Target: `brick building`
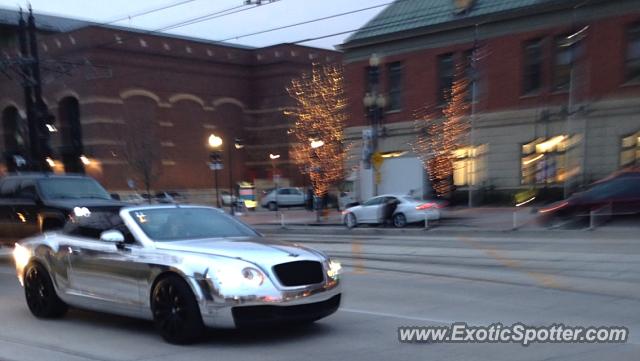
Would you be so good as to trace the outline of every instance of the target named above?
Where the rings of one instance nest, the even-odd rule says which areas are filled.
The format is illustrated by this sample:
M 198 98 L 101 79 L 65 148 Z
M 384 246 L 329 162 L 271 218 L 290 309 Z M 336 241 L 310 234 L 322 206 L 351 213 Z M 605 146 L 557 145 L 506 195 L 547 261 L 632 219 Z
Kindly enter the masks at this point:
M 363 102 L 364 94 L 373 91 L 383 93 L 387 99 L 378 151 L 385 156 L 377 184 L 371 170 L 362 168 L 361 149 L 355 149 L 353 166 L 359 198 L 368 198 L 377 187 L 378 193 L 416 189 L 429 192 L 421 165 L 410 145 L 415 139 L 413 112 L 427 105 L 437 111 L 443 104 L 443 96 L 451 86 L 456 66 L 468 67 L 464 71 L 476 83 L 471 118 L 473 126 L 467 140 L 469 146 L 456 153 L 453 178 L 461 194 L 466 195 L 469 183 L 477 199 L 490 192 L 508 199 L 519 190 L 532 188 L 543 189 L 560 196 L 580 185 L 599 179 L 622 167 L 640 163 L 640 2 L 633 0 L 602 1 L 544 0 L 397 0 L 368 23 L 342 45 L 350 102 L 350 138 L 359 144 L 370 123 Z M 378 89 L 371 89 L 369 59 L 373 53 L 380 57 L 380 84 Z M 394 177 L 393 174 L 407 174 L 411 177 Z
M 133 29 L 108 26 L 37 14 L 36 21 L 40 30 L 39 49 L 42 62 L 45 101 L 57 119 L 57 132 L 53 134 L 55 170 L 87 171 L 113 190 L 127 189 L 127 179 L 134 179 L 141 188 L 140 176 L 130 168 L 131 150 L 126 146 L 148 138 L 151 143 L 138 144 L 152 150 L 156 169 L 152 186 L 156 190 L 212 189 L 212 171 L 207 166 L 209 150 L 206 143 L 210 133 L 222 137 L 225 167 L 219 175 L 220 185 L 224 190 L 229 186 L 231 167 L 233 181 L 261 181 L 270 185 L 274 166 L 285 182 L 301 185 L 304 181 L 288 159 L 289 141 L 287 134 L 289 123 L 282 111 L 293 103 L 286 93 L 286 87 L 292 78 L 309 69 L 314 62 L 323 63 L 341 62 L 341 53 L 333 51 L 288 44 L 277 45 L 264 48 L 253 48 L 176 36 L 151 34 Z M 5 156 L 22 152 L 24 135 L 20 130 L 24 120 L 23 92 L 15 79 L 1 78 L 0 109 L 2 113 L 2 149 Z M 2 25 L 1 55 L 6 59 L 17 57 L 16 26 L 18 15 L 15 11 L 2 10 L 0 14 Z M 231 146 L 236 138 L 242 138 L 245 148 L 238 150 Z M 269 154 L 281 154 L 275 165 L 270 161 Z

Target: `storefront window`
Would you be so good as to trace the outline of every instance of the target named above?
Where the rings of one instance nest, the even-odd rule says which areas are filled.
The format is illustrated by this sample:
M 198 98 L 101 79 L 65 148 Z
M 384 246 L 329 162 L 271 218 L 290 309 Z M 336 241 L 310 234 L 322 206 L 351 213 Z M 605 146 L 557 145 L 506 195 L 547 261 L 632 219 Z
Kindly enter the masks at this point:
M 640 131 L 636 133 L 623 138 L 622 137 L 621 143 L 620 167 L 636 166 L 640 166 Z
M 453 152 L 453 181 L 455 186 L 463 186 L 479 184 L 485 178 L 485 168 L 484 164 L 485 160 L 484 154 L 486 154 L 486 145 L 480 145 L 476 147 L 467 147 L 458 149 Z
M 521 166 L 521 184 L 528 185 L 537 185 L 560 183 L 564 182 L 567 176 L 567 165 L 566 152 L 576 138 L 563 135 L 559 135 L 549 138 L 538 138 L 529 143 L 522 145 Z

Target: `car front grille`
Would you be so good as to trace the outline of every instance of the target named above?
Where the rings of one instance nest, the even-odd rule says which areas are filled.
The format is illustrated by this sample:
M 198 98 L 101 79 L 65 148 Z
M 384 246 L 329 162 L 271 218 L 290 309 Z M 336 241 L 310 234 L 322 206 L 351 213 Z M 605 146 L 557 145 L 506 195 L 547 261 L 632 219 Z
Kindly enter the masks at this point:
M 323 270 L 322 263 L 315 261 L 295 261 L 277 265 L 273 267 L 274 272 L 281 284 L 288 287 L 315 284 L 320 283 L 324 281 Z
M 241 328 L 267 326 L 272 326 L 277 323 L 298 323 L 311 322 L 327 316 L 337 311 L 340 305 L 341 295 L 337 295 L 325 301 L 315 303 L 289 306 L 273 306 L 269 305 L 237 307 L 232 308 L 232 313 L 236 327 Z

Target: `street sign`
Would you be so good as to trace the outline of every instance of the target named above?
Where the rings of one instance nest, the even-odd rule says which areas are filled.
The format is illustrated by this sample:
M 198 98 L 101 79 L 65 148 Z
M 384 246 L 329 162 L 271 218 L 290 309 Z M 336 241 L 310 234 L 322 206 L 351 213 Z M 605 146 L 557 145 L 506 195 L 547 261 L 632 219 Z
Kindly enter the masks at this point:
M 223 164 L 221 163 L 209 163 L 209 168 L 212 170 L 222 170 L 223 168 Z
M 379 170 L 384 160 L 381 153 L 377 152 L 372 155 L 372 163 L 377 170 Z

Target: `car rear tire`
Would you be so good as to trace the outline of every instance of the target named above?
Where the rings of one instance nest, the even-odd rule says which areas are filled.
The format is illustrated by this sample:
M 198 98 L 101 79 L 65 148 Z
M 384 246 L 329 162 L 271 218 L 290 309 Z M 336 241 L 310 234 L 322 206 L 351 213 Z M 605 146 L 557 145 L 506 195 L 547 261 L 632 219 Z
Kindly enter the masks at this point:
M 355 215 L 352 213 L 348 213 L 345 218 L 345 226 L 350 229 L 355 228 L 357 225 L 357 221 Z
M 398 228 L 402 228 L 406 226 L 407 225 L 407 221 L 405 215 L 401 213 L 394 215 L 393 219 L 393 223 L 394 227 Z
M 268 205 L 268 209 L 271 211 L 277 211 L 278 205 L 277 207 L 277 203 L 273 202 L 269 202 Z
M 189 344 L 198 340 L 203 334 L 204 326 L 197 301 L 190 287 L 183 279 L 176 275 L 169 275 L 159 280 L 153 290 L 151 302 L 151 306 L 155 325 L 157 329 L 166 341 L 173 344 Z
M 57 295 L 49 274 L 43 266 L 37 263 L 32 263 L 27 268 L 24 274 L 24 288 L 26 301 L 29 309 L 35 317 L 48 319 L 61 317 L 66 314 L 68 307 Z

